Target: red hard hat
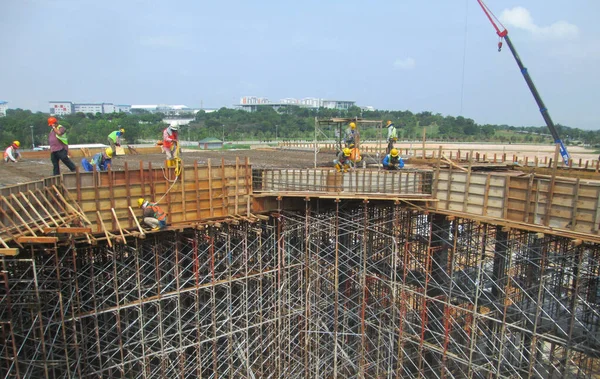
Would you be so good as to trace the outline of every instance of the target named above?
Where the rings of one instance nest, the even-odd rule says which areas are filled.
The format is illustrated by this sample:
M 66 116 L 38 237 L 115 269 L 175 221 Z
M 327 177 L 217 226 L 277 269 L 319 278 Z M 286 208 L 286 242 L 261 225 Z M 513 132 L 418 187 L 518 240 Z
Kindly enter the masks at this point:
M 51 126 L 55 124 L 56 122 L 57 124 L 57 119 L 54 117 L 49 117 L 48 120 L 48 125 Z

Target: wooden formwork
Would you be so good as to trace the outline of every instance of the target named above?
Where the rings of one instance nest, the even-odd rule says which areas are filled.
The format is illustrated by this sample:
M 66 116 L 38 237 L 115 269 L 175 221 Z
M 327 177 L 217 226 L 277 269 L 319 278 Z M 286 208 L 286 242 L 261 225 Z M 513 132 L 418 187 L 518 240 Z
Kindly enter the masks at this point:
M 17 249 L 8 249 L 7 241 L 15 241 L 21 248 L 23 243 L 53 243 L 57 241 L 56 233 L 84 233 L 91 242 L 87 233 L 92 232 L 87 221 L 76 204 L 72 204 L 68 192 L 62 185 L 58 176 L 54 176 L 37 181 L 6 187 L 0 189 L 0 245 L 4 247 L 0 251 L 0 255 L 13 255 L 17 253 Z
M 119 230 L 123 228 L 136 228 L 135 218 L 142 215 L 137 206 L 137 199 L 142 198 L 154 202 L 158 201 L 160 206 L 167 214 L 169 224 L 191 224 L 210 219 L 224 218 L 229 216 L 249 214 L 252 191 L 251 168 L 247 160 L 241 164 L 238 158 L 235 165 L 225 165 L 222 159 L 219 165 L 213 165 L 209 159 L 206 166 L 198 166 L 196 161 L 193 166 L 185 166 L 177 179 L 173 168 L 153 168 L 151 163 L 145 164 L 141 161 L 139 168 L 129 168 L 126 162 L 123 171 L 115 171 L 84 173 L 80 172 L 63 174 L 64 184 L 92 223 L 92 231 L 97 232 L 105 230 Z
M 256 192 L 267 193 L 289 193 L 293 192 L 310 193 L 327 193 L 368 194 L 375 195 L 379 194 L 394 195 L 431 195 L 431 186 L 432 170 L 399 170 L 395 171 L 377 170 L 353 170 L 346 172 L 340 172 L 330 169 L 268 169 L 260 171 L 256 171 L 258 176 L 254 178 Z
M 600 181 L 593 181 L 561 177 L 530 174 L 526 175 L 515 173 L 485 173 L 446 170 L 438 172 L 434 180 L 436 184 L 433 193 L 438 202 L 434 206 L 435 210 L 449 211 L 476 216 L 489 217 L 553 228 L 567 229 L 576 232 L 597 234 L 600 221 Z

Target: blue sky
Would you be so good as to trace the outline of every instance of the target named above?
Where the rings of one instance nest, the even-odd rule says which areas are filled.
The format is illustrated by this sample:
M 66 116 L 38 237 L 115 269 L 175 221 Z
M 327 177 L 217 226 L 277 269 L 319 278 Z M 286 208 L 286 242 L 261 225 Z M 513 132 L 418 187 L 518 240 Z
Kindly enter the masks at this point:
M 358 105 L 369 105 L 379 109 L 423 111 L 473 118 L 476 122 L 524 126 L 545 124 L 507 46 L 498 54 L 496 33 L 475 0 L 434 0 L 358 1 L 352 0 L 256 1 L 52 0 L 4 0 L 0 6 L 0 33 L 4 36 L 2 72 L 0 76 L 0 100 L 8 101 L 11 107 L 47 111 L 49 100 L 70 100 L 76 102 L 111 102 L 119 104 L 184 104 L 194 108 L 231 106 L 243 96 L 258 96 L 272 99 L 314 97 L 356 101 Z M 600 54 L 600 0 L 487 0 L 488 7 L 501 19 L 549 110 L 554 122 L 585 129 L 600 129 L 598 106 Z

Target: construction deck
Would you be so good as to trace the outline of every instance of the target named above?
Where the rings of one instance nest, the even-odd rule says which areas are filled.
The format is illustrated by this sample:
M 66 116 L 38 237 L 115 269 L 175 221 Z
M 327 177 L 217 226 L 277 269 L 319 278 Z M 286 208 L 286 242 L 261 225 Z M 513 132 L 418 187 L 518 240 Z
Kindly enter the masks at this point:
M 391 172 L 374 169 L 360 169 L 343 174 L 331 169 L 252 169 L 248 161 L 188 166 L 177 179 L 173 170 L 145 166 L 104 173 L 77 173 L 0 190 L 1 275 L 0 280 L 0 376 L 8 378 L 172 378 L 176 377 L 379 378 L 594 378 L 600 375 L 600 181 L 561 175 L 555 164 L 548 174 L 510 170 L 477 171 L 472 160 L 465 164 L 440 159 L 432 169 Z M 158 201 L 168 213 L 170 226 L 166 231 L 148 232 L 138 224 L 137 197 Z

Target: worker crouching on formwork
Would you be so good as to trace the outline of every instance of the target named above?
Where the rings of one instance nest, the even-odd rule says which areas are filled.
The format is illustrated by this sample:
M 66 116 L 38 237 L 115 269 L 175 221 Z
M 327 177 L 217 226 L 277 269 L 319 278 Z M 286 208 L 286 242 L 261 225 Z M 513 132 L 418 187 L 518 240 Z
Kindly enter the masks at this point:
M 400 156 L 399 157 L 399 152 L 396 148 L 392 148 L 394 149 L 391 149 L 390 153 L 385 156 L 382 162 L 383 168 L 387 170 L 395 170 L 400 169 L 404 167 L 404 162 Z
M 167 220 L 166 213 L 155 203 L 151 203 L 143 198 L 138 198 L 138 207 L 142 208 L 143 214 L 143 222 L 154 230 L 164 229 L 167 225 Z
M 81 164 L 83 168 L 86 172 L 92 172 L 95 166 L 97 171 L 106 171 L 111 164 L 113 155 L 113 150 L 109 147 L 103 151 L 94 155 L 89 162 L 86 157 L 82 159 Z
M 349 168 L 353 168 L 354 167 L 354 163 L 351 159 L 351 151 L 349 148 L 345 148 L 341 151 L 340 151 L 336 158 L 333 162 L 337 172 L 339 172 L 343 170 L 343 172 L 347 172 Z
M 12 162 L 16 163 L 21 156 L 18 150 L 20 146 L 20 142 L 18 141 L 13 141 L 13 142 L 4 152 L 4 161 L 8 163 L 8 162 Z

